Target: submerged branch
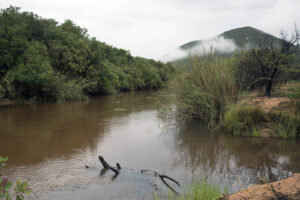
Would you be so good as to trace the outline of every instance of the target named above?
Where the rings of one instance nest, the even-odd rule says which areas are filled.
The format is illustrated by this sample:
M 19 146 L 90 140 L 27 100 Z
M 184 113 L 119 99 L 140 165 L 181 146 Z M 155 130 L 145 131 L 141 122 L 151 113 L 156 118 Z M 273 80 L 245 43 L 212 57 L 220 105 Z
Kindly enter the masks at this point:
M 178 194 L 178 192 L 169 185 L 165 180 L 166 179 L 168 179 L 172 181 L 178 185 L 179 187 L 180 185 L 180 183 L 176 180 L 164 174 L 161 174 L 157 172 L 152 170 L 142 169 L 141 172 L 142 173 L 146 172 L 154 174 L 154 176 L 158 176 L 166 186 L 170 189 L 175 193 Z M 115 174 L 112 179 L 114 179 L 118 176 L 119 172 L 118 170 L 122 169 L 119 163 L 116 164 L 117 168 L 118 169 L 116 169 L 112 167 L 106 162 L 102 156 L 99 156 L 99 159 L 102 165 L 103 165 L 103 169 L 101 170 L 100 175 L 104 175 L 107 171 L 109 169 L 115 172 Z

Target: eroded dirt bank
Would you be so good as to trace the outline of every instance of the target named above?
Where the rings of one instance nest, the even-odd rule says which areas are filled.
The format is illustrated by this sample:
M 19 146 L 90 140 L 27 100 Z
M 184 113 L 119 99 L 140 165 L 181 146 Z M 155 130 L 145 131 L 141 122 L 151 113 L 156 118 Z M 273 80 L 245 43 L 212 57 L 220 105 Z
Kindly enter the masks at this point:
M 261 185 L 253 185 L 245 189 L 239 191 L 235 193 L 231 194 L 226 197 L 223 198 L 223 200 L 300 200 L 300 173 L 296 173 L 291 176 L 291 177 L 278 181 Z

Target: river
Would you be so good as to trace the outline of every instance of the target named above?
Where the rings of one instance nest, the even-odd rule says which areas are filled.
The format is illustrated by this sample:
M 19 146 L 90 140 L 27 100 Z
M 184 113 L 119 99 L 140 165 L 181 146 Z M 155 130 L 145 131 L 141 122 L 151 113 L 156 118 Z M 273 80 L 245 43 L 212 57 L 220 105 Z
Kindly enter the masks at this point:
M 9 157 L 8 165 L 0 171 L 14 181 L 17 177 L 28 182 L 33 191 L 30 195 L 30 199 L 152 199 L 157 189 L 167 192 L 167 188 L 159 178 L 147 173 L 141 173 L 141 169 L 148 169 L 158 171 L 174 178 L 185 186 L 193 181 L 207 179 L 223 189 L 227 187 L 230 193 L 259 181 L 261 177 L 266 177 L 271 180 L 278 180 L 300 171 L 300 141 L 263 138 L 256 138 L 236 137 L 225 134 L 211 134 L 201 125 L 181 125 L 174 120 L 164 120 L 158 117 L 157 102 L 157 96 L 155 91 L 131 92 L 93 98 L 88 102 L 47 103 L 18 106 L 0 107 L 0 155 Z M 101 172 L 102 165 L 97 158 L 100 154 L 112 165 L 118 162 L 122 165 L 121 173 L 116 178 L 112 171 Z M 170 185 L 178 192 L 182 189 L 170 182 Z

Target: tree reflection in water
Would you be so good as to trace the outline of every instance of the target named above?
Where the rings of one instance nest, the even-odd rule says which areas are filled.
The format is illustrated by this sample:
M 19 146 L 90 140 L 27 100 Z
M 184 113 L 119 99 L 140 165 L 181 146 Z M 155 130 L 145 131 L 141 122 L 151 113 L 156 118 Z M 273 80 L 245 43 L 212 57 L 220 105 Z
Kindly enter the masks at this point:
M 175 134 L 174 142 L 176 151 L 180 153 L 180 157 L 175 161 L 178 163 L 183 162 L 186 168 L 199 177 L 206 178 L 215 179 L 225 184 L 237 184 L 239 188 L 256 182 L 261 178 L 265 178 L 268 180 L 273 181 L 287 177 L 293 172 L 300 172 L 300 150 L 299 148 L 300 142 L 296 140 L 286 140 L 271 138 L 236 137 L 220 133 L 211 134 L 202 124 L 193 125 L 177 125 L 174 130 Z

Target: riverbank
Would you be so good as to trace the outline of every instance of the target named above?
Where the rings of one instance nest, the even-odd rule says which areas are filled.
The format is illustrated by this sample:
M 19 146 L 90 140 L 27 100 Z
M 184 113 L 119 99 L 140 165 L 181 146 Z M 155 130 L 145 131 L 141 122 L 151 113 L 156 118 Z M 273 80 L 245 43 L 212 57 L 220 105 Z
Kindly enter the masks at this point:
M 17 102 L 16 101 L 6 100 L 2 100 L 4 101 L 0 101 L 0 107 L 10 106 L 17 105 Z
M 14 106 L 23 105 L 27 105 L 41 103 L 43 102 L 32 101 L 28 100 L 29 101 L 22 100 L 18 101 L 16 100 L 12 100 L 6 99 L 4 100 L 0 100 L 0 108 L 3 107 Z M 46 102 L 50 102 L 52 101 L 48 101 Z M 44 101 L 43 103 L 45 103 Z
M 253 185 L 247 188 L 234 193 L 222 198 L 222 200 L 238 200 L 243 199 L 248 200 L 269 200 L 273 199 L 290 200 L 296 200 L 300 199 L 300 173 L 296 173 L 291 176 L 291 177 L 278 181 L 261 185 Z
M 225 129 L 228 133 L 236 135 L 242 135 L 260 137 L 269 137 L 290 138 L 299 136 L 300 126 L 300 116 L 299 103 L 300 99 L 297 94 L 300 87 L 300 83 L 290 83 L 278 87 L 271 97 L 264 96 L 264 92 L 259 90 L 254 91 L 241 95 L 237 104 L 228 108 L 224 116 L 224 120 L 221 124 L 221 127 Z

